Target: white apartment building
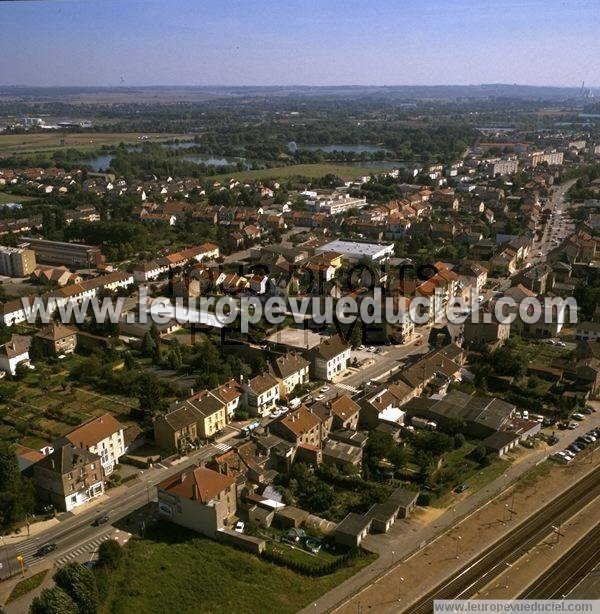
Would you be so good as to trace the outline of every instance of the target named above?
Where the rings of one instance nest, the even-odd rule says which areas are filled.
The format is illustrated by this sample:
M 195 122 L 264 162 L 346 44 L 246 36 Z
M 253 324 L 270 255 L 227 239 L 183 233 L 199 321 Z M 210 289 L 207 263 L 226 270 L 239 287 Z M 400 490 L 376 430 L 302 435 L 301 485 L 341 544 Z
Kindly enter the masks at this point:
M 98 455 L 105 474 L 109 475 L 113 472 L 120 459 L 125 453 L 124 428 L 112 415 L 107 413 L 100 417 L 91 420 L 65 435 L 65 439 L 73 445 Z
M 326 381 L 331 381 L 346 370 L 351 353 L 351 348 L 341 338 L 336 336 L 325 340 L 309 351 L 314 378 Z

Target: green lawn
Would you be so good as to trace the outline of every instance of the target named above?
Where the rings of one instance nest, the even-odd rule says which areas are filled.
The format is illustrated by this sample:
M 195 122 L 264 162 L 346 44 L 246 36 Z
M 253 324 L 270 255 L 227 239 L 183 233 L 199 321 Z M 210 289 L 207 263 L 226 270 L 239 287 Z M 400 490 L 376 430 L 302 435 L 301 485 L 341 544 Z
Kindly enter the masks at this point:
M 29 196 L 23 196 L 11 194 L 6 192 L 0 191 L 0 204 L 13 203 L 22 203 L 28 201 L 34 200 L 34 198 Z
M 261 179 L 270 179 L 287 178 L 299 176 L 306 177 L 321 177 L 328 174 L 333 174 L 344 177 L 356 177 L 370 174 L 377 171 L 379 167 L 364 167 L 354 166 L 350 164 L 336 163 L 322 163 L 320 164 L 303 164 L 265 169 L 234 172 L 215 175 L 207 178 L 220 181 L 232 178 L 242 181 L 247 181 Z M 384 164 L 379 170 L 385 168 Z
M 13 589 L 7 601 L 9 603 L 16 600 L 39 587 L 42 583 L 49 570 L 50 569 L 46 569 L 34 575 L 19 582 Z
M 373 557 L 366 556 L 355 559 L 345 568 L 327 576 L 315 578 L 299 574 L 287 569 L 261 560 L 255 556 L 218 543 L 176 526 L 165 523 L 160 523 L 147 531 L 146 537 L 142 540 L 132 539 L 125 548 L 125 555 L 117 570 L 109 575 L 100 614 L 136 614 L 140 612 L 190 614 L 198 612 L 226 612 L 247 613 L 275 612 L 279 614 L 296 612 L 373 561 Z
M 468 483 L 469 487 L 468 493 L 478 490 L 498 477 L 510 466 L 510 461 L 498 458 L 494 459 L 488 466 L 483 466 L 469 458 L 469 454 L 475 449 L 476 444 L 472 442 L 466 442 L 460 449 L 454 450 L 448 453 L 444 457 L 444 467 L 450 469 L 455 470 L 459 478 L 456 483 Z M 446 507 L 455 496 L 452 490 L 443 494 L 432 503 L 436 507 Z

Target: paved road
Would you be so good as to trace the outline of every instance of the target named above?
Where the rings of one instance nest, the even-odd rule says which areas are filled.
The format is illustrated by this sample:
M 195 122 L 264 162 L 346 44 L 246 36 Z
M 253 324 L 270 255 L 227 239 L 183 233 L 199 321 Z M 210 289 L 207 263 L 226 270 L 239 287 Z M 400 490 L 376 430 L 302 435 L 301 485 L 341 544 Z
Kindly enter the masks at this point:
M 22 554 L 28 567 L 41 562 L 54 562 L 66 558 L 77 549 L 86 548 L 112 533 L 114 524 L 146 504 L 155 499 L 155 486 L 161 481 L 202 460 L 207 460 L 219 450 L 218 444 L 203 447 L 184 461 L 168 467 L 158 466 L 145 472 L 137 479 L 129 484 L 121 487 L 113 494 L 108 490 L 108 496 L 96 503 L 88 504 L 87 509 L 76 514 L 61 514 L 61 522 L 30 538 L 12 544 L 9 537 L 4 539 L 5 546 L 0 549 L 0 560 L 3 564 L 0 574 L 7 576 L 12 565 L 17 566 L 17 556 Z M 39 547 L 48 543 L 54 543 L 58 546 L 55 551 L 46 556 L 38 557 L 36 553 Z M 109 515 L 111 525 L 106 524 L 96 527 L 92 524 L 96 518 L 105 514 Z

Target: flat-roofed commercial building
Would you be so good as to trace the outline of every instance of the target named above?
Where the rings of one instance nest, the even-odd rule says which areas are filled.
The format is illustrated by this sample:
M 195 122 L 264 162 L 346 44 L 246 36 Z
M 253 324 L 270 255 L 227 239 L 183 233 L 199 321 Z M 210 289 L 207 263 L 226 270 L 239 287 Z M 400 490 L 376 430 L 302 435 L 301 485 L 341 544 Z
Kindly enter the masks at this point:
M 335 240 L 316 248 L 316 253 L 331 252 L 338 253 L 350 259 L 356 260 L 367 259 L 373 261 L 378 261 L 386 259 L 393 255 L 394 251 L 394 244 L 386 244 L 359 242 L 340 240 Z
M 22 237 L 22 247 L 27 247 L 35 252 L 37 260 L 44 263 L 64 265 L 71 268 L 97 268 L 104 264 L 104 258 L 99 247 L 95 246 L 75 243 L 52 241 L 30 237 Z

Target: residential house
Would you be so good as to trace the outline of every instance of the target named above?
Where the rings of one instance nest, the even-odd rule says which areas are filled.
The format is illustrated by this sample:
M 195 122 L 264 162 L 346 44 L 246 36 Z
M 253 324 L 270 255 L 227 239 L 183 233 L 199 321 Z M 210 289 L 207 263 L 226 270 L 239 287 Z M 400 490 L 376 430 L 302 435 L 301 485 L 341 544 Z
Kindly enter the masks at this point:
M 302 444 L 307 444 L 319 449 L 321 446 L 321 423 L 318 417 L 303 405 L 301 405 L 297 408 L 290 411 L 285 415 L 272 422 L 269 426 L 269 431 L 297 445 Z
M 217 532 L 226 528 L 237 511 L 237 490 L 235 477 L 222 474 L 207 468 L 195 467 L 186 470 L 161 482 L 157 487 L 158 497 L 158 510 L 161 517 L 169 521 L 212 538 L 217 537 Z
M 14 335 L 11 340 L 1 345 L 0 346 L 0 371 L 9 373 L 14 376 L 18 364 L 22 363 L 29 364 L 29 345 L 28 340 Z
M 233 379 L 232 379 L 218 387 L 212 391 L 214 395 L 218 397 L 226 406 L 226 418 L 229 423 L 234 417 L 236 411 L 240 405 L 240 400 L 242 399 L 243 393 L 239 384 Z
M 40 502 L 51 504 L 59 511 L 68 512 L 92 499 L 104 494 L 103 472 L 99 456 L 89 451 L 69 444 L 58 447 L 33 465 L 33 478 L 37 496 Z
M 296 352 L 289 352 L 276 358 L 270 363 L 269 370 L 271 374 L 278 380 L 280 387 L 280 398 L 285 399 L 291 394 L 297 386 L 301 386 L 309 382 L 309 374 L 310 362 L 305 359 L 302 355 Z
M 77 332 L 76 330 L 58 323 L 52 323 L 39 330 L 35 335 L 41 342 L 45 355 L 60 355 L 73 353 L 77 346 Z
M 182 405 L 169 412 L 155 417 L 153 422 L 154 436 L 156 443 L 161 450 L 174 451 L 184 451 L 199 444 L 198 423 L 200 417 L 194 408 L 186 405 Z
M 106 413 L 102 416 L 90 420 L 65 435 L 64 439 L 73 445 L 98 455 L 105 474 L 110 475 L 125 452 L 124 429 L 123 425 L 110 414 Z
M 253 416 L 266 417 L 275 407 L 280 398 L 280 388 L 278 380 L 268 372 L 266 372 L 251 379 L 246 383 L 242 382 L 241 385 L 244 395 L 244 405 Z
M 331 381 L 346 370 L 348 361 L 351 354 L 350 346 L 343 341 L 339 336 L 335 336 L 323 341 L 309 351 L 308 355 L 311 362 L 312 370 L 315 378 L 320 380 Z

